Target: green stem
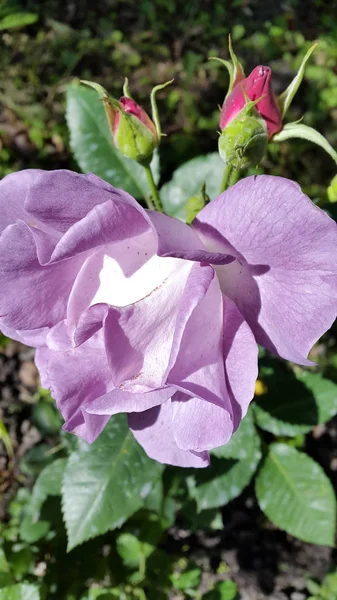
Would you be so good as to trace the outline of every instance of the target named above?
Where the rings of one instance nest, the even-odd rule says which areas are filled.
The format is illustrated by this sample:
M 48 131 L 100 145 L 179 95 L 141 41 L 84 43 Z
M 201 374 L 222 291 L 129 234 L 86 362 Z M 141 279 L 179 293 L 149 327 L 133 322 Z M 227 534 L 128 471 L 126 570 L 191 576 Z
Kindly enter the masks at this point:
M 150 166 L 144 166 L 151 193 L 152 199 L 154 203 L 155 209 L 159 212 L 163 212 L 163 209 L 158 190 L 153 177 L 152 171 Z M 153 208 L 153 206 L 149 206 L 149 208 Z
M 223 171 L 223 176 L 220 188 L 219 193 L 222 193 L 228 188 L 229 184 L 229 180 L 233 169 L 229 164 L 225 164 L 224 173 Z
M 240 175 L 240 171 L 238 170 L 233 169 L 229 179 L 229 182 L 228 187 L 230 187 L 236 183 L 239 179 Z
M 223 176 L 219 193 L 222 193 L 237 182 L 239 178 L 240 174 L 240 170 L 234 169 L 231 165 L 227 164 L 226 164 L 224 169 Z

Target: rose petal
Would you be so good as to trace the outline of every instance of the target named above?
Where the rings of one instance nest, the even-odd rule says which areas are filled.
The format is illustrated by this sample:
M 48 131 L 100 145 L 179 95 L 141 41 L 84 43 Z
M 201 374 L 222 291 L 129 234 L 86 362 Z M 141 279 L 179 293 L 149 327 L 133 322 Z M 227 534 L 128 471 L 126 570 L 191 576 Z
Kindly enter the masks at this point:
M 82 406 L 82 410 L 87 414 L 106 415 L 110 416 L 122 412 L 141 412 L 160 405 L 170 399 L 175 390 L 168 387 L 143 393 L 138 393 L 125 392 L 117 388 L 91 401 L 87 404 Z
M 256 380 L 258 375 L 258 348 L 253 333 L 233 302 L 224 296 L 223 301 L 223 353 L 227 383 L 227 387 L 231 401 L 232 410 L 235 432 L 241 420 L 246 414 L 250 403 L 254 396 Z
M 231 407 L 227 391 L 223 363 L 222 296 L 218 282 L 212 267 L 208 266 L 194 265 L 189 276 L 180 304 L 169 367 L 170 371 L 166 380 L 182 390 L 188 391 L 192 396 L 197 396 L 218 404 L 231 413 Z
M 134 208 L 142 210 L 135 200 L 126 192 L 114 188 L 109 184 L 93 174 L 85 175 L 66 170 L 43 171 L 39 170 L 29 170 L 15 174 L 16 179 L 24 177 L 26 185 L 25 194 L 25 210 L 40 221 L 58 231 L 64 233 L 73 225 L 82 219 L 96 206 L 109 201 L 126 203 Z
M 88 404 L 111 389 L 111 379 L 102 340 L 96 337 L 95 344 L 91 342 L 78 348 L 58 351 L 44 347 L 37 350 L 35 360 L 41 376 L 42 385 L 50 389 L 51 395 L 55 399 L 57 406 L 66 422 L 64 426 L 65 430 L 84 438 L 90 444 L 104 428 L 110 417 L 109 415 L 83 415 L 82 406 Z M 57 336 L 59 341 L 59 347 L 67 345 L 67 336 L 65 323 L 58 326 Z M 63 345 L 61 342 L 63 335 Z
M 27 191 L 32 181 L 32 170 L 24 170 L 17 173 L 13 173 L 3 178 L 0 182 L 0 233 L 9 225 L 20 219 L 29 222 L 32 218 L 24 207 Z
M 209 450 L 223 445 L 228 442 L 233 432 L 233 423 L 231 414 L 225 408 L 203 399 L 188 397 L 186 394 L 176 393 L 172 400 L 173 410 L 172 419 L 172 423 L 174 438 L 179 448 L 183 450 L 192 450 L 198 452 Z
M 212 250 L 232 252 L 238 258 L 232 264 L 216 268 L 223 292 L 233 300 L 251 328 L 258 342 L 287 359 L 304 364 L 313 364 L 305 358 L 313 344 L 331 325 L 337 314 L 337 275 L 336 271 L 337 225 L 303 194 L 297 184 L 279 177 L 257 176 L 242 180 L 202 210 L 193 224 L 206 245 Z
M 200 239 L 190 227 L 178 220 L 161 213 L 153 211 L 146 211 L 154 227 L 158 240 L 158 245 L 157 254 L 160 256 L 167 256 L 186 259 L 191 261 L 204 262 L 215 264 L 228 264 L 234 260 L 233 256 L 222 252 L 209 252 Z
M 136 439 L 142 446 L 150 458 L 152 458 L 160 462 L 183 467 L 205 467 L 209 465 L 209 456 L 207 452 L 193 452 L 182 450 L 176 444 L 173 433 L 172 424 L 172 404 L 170 400 L 159 406 L 141 413 L 130 413 L 128 416 L 129 425 Z
M 10 338 L 32 347 L 37 347 L 45 345 L 46 336 L 49 330 L 48 328 L 44 328 L 29 330 L 18 330 L 8 327 L 3 323 L 1 318 L 0 320 L 0 330 L 2 334 Z
M 143 233 L 148 231 L 150 227 L 146 213 L 137 202 L 125 193 L 120 199 L 116 200 L 111 192 L 111 199 L 92 208 L 86 215 L 71 226 L 64 234 L 56 246 L 51 258 L 51 262 L 62 260 L 83 252 L 108 244 L 117 244 L 123 241 L 139 236 Z M 81 197 L 81 186 L 78 190 L 79 197 Z
M 41 267 L 37 256 L 35 243 L 30 228 L 21 221 L 13 225 L 9 225 L 2 234 L 0 240 L 0 276 L 1 282 L 0 315 L 5 326 L 16 330 L 27 329 L 31 330 L 46 327 L 50 327 L 65 317 L 67 301 L 70 290 L 83 259 L 78 257 L 62 263 Z

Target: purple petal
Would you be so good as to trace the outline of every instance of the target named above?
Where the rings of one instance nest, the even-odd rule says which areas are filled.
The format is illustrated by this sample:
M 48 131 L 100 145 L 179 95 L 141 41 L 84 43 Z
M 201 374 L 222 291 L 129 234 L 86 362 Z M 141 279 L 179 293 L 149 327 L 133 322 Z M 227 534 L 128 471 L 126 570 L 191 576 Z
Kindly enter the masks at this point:
M 189 398 L 186 394 L 176 393 L 172 400 L 173 407 L 172 424 L 174 437 L 178 447 L 182 450 L 192 450 L 198 452 L 209 450 L 223 445 L 229 441 L 233 431 L 233 423 L 231 414 L 223 407 L 199 398 Z
M 236 255 L 237 260 L 231 264 L 216 268 L 222 290 L 236 305 L 250 326 L 258 342 L 287 359 L 304 364 L 313 364 L 305 358 L 313 344 L 331 325 L 337 314 L 337 274 L 336 269 L 337 225 L 304 195 L 297 184 L 279 177 L 259 176 L 245 178 L 204 208 L 199 214 L 193 225 L 209 249 L 216 251 L 228 252 Z
M 194 265 L 189 277 L 183 294 L 180 303 L 170 361 L 170 372 L 167 379 L 172 385 L 176 385 L 178 389 L 188 391 L 189 395 L 196 396 L 217 404 L 231 413 L 231 407 L 226 386 L 223 359 L 223 339 L 222 324 L 223 312 L 221 291 L 212 267 L 208 266 Z
M 0 274 L 1 282 L 0 315 L 5 326 L 16 330 L 27 329 L 31 330 L 52 326 L 65 317 L 67 301 L 73 283 L 83 259 L 75 258 L 66 262 L 43 267 L 42 268 L 37 257 L 35 244 L 30 228 L 21 221 L 7 227 L 0 237 Z
M 52 396 L 56 401 L 57 406 L 66 422 L 64 426 L 65 430 L 84 438 L 90 444 L 104 428 L 110 417 L 109 415 L 90 415 L 83 412 L 82 407 L 111 389 L 111 381 L 110 372 L 106 360 L 103 344 L 97 337 L 95 345 L 91 343 L 78 348 L 58 351 L 47 348 L 39 348 L 36 353 L 36 363 L 41 375 L 41 382 L 44 387 L 49 388 Z M 63 326 L 64 348 L 67 344 L 67 338 L 65 324 Z M 62 331 L 58 330 L 57 335 L 59 342 L 62 335 Z
M 149 457 L 163 463 L 184 467 L 205 467 L 209 465 L 209 456 L 207 452 L 193 452 L 182 450 L 178 447 L 174 438 L 172 424 L 172 404 L 170 400 L 159 406 L 141 413 L 130 413 L 128 416 L 129 425 L 136 439 L 143 447 Z
M 10 191 L 12 185 L 14 202 L 20 201 L 29 215 L 34 217 L 39 221 L 60 232 L 65 232 L 73 225 L 84 217 L 96 206 L 109 200 L 126 203 L 133 207 L 141 209 L 134 199 L 122 190 L 118 190 L 93 174 L 85 175 L 66 170 L 43 171 L 39 170 L 28 170 L 14 174 L 9 181 L 3 180 Z M 16 218 L 24 218 L 18 214 Z
M 78 348 L 72 348 L 67 334 L 65 320 L 50 330 L 47 337 L 49 348 L 39 348 L 36 354 L 36 362 L 40 372 L 42 385 L 50 389 L 52 395 L 56 401 L 58 408 L 66 421 L 64 429 L 81 437 L 91 444 L 104 427 L 111 415 L 121 412 L 137 411 L 141 412 L 167 401 L 175 391 L 168 387 L 144 393 L 135 394 L 118 389 L 113 388 L 111 373 L 109 369 L 103 344 L 102 332 L 95 335 L 89 340 Z
M 190 227 L 178 220 L 161 213 L 150 211 L 146 211 L 155 229 L 158 239 L 158 246 L 157 255 L 162 256 L 181 258 L 188 260 L 216 264 L 228 264 L 234 260 L 233 256 L 222 252 L 209 252 L 200 239 Z
M 26 194 L 32 181 L 32 174 L 35 171 L 25 170 L 18 173 L 13 173 L 7 176 L 0 181 L 0 233 L 9 225 L 20 219 L 28 222 L 32 220 L 32 216 L 25 210 L 24 205 L 26 198 Z
M 44 328 L 29 330 L 19 330 L 13 329 L 9 327 L 2 323 L 2 319 L 0 319 L 0 331 L 6 336 L 29 346 L 35 347 L 44 346 L 45 344 L 46 336 L 49 330 L 48 328 Z
M 99 415 L 113 415 L 122 412 L 142 412 L 162 404 L 172 397 L 175 391 L 173 388 L 164 388 L 143 393 L 138 393 L 125 392 L 121 389 L 117 388 L 81 407 L 85 413 Z
M 231 401 L 235 432 L 241 420 L 246 414 L 250 403 L 254 396 L 256 380 L 258 375 L 258 348 L 253 333 L 233 302 L 224 296 L 223 301 L 223 352 L 227 382 L 227 387 Z
M 83 252 L 108 244 L 117 244 L 121 242 L 141 235 L 148 231 L 150 226 L 145 211 L 134 200 L 135 207 L 128 199 L 128 195 L 117 201 L 113 197 L 107 201 L 96 206 L 87 214 L 71 226 L 64 234 L 56 246 L 51 258 L 51 262 L 62 260 Z M 115 250 L 121 254 L 126 248 L 127 244 L 125 244 Z M 81 194 L 81 186 L 78 191 L 79 198 Z

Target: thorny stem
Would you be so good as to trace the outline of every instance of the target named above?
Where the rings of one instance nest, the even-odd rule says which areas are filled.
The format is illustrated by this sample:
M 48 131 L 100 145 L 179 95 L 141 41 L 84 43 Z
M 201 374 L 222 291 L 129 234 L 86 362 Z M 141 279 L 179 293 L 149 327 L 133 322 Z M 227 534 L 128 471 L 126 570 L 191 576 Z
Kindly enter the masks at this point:
M 152 209 L 154 208 L 159 212 L 163 212 L 163 209 L 158 190 L 154 180 L 152 171 L 150 166 L 145 166 L 144 164 L 144 167 L 149 185 L 154 206 L 153 207 L 152 201 L 147 200 L 148 203 L 148 207 Z

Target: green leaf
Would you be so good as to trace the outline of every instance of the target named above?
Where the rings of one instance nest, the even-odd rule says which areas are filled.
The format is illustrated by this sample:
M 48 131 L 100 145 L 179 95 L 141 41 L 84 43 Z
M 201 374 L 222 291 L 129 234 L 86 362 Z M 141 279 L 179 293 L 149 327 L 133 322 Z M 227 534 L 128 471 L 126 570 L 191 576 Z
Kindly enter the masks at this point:
M 201 512 L 197 512 L 196 504 L 194 500 L 190 500 L 182 506 L 181 513 L 188 523 L 189 527 L 192 531 L 203 530 L 223 530 L 223 523 L 221 511 L 217 509 L 202 510 Z
M 197 588 L 200 582 L 201 578 L 201 569 L 197 568 L 192 568 L 181 573 L 177 572 L 172 575 L 171 578 L 174 588 L 187 591 Z
M 34 557 L 32 551 L 28 546 L 18 545 L 12 545 L 11 551 L 8 557 L 8 560 L 10 564 L 12 574 L 14 575 L 15 579 L 19 580 L 26 576 L 31 569 L 34 563 Z
M 253 414 L 253 410 L 251 407 L 246 415 L 242 420 L 237 430 L 233 435 L 228 443 L 211 451 L 213 452 L 210 453 L 218 458 L 231 458 L 239 460 L 244 460 L 250 458 L 254 453 L 259 444 L 258 436 L 255 426 L 254 428 Z
M 228 581 L 217 582 L 213 590 L 207 593 L 203 596 L 203 600 L 236 600 L 238 597 L 238 590 L 237 586 L 233 581 L 227 580 Z
M 319 146 L 327 152 L 337 164 L 337 154 L 336 152 L 326 139 L 326 138 L 313 128 L 303 124 L 299 123 L 287 123 L 284 127 L 280 132 L 273 136 L 272 141 L 275 142 L 281 142 L 293 138 L 299 138 L 307 140 L 312 142 Z
M 39 475 L 34 486 L 31 498 L 29 503 L 25 510 L 26 515 L 20 524 L 20 535 L 21 539 L 30 544 L 35 542 L 44 537 L 49 532 L 50 526 L 50 522 L 43 520 L 39 520 L 41 508 L 48 496 L 56 496 L 61 494 L 62 481 L 68 459 L 62 458 L 55 460 L 44 468 Z
M 0 600 L 40 600 L 40 595 L 37 587 L 33 585 L 27 584 L 18 584 L 16 585 L 10 586 L 0 589 Z
M 49 531 L 50 527 L 50 523 L 47 521 L 40 521 L 36 522 L 32 520 L 32 516 L 29 514 L 24 517 L 24 518 L 20 524 L 19 532 L 20 534 L 20 538 L 27 543 L 32 544 L 46 536 Z
M 260 470 L 256 482 L 256 492 L 259 505 L 261 509 L 276 525 L 290 534 L 304 541 L 312 543 L 333 546 L 336 526 L 336 500 L 332 484 L 320 466 L 308 456 L 285 444 L 276 443 L 270 446 L 269 453 Z
M 131 568 L 135 568 L 139 567 L 140 563 L 145 559 L 155 550 L 155 546 L 149 543 L 138 540 L 133 534 L 129 533 L 123 533 L 117 537 L 116 542 L 116 548 L 118 553 L 122 559 L 125 565 Z
M 242 460 L 229 459 L 223 458 L 212 458 L 210 467 L 188 477 L 187 482 L 190 496 L 196 500 L 199 511 L 218 507 L 226 504 L 231 500 L 237 497 L 250 482 L 256 470 L 261 457 L 260 444 L 259 437 L 254 433 L 252 437 L 253 441 L 252 443 L 249 433 L 245 443 L 250 447 L 250 452 L 248 457 Z M 219 449 L 213 450 L 212 454 L 221 452 L 225 453 L 224 446 Z M 235 449 L 233 444 L 234 451 L 238 453 L 238 449 Z
M 0 572 L 2 573 L 6 572 L 5 573 L 9 572 L 9 565 L 4 551 L 3 548 L 0 547 Z
M 92 172 L 114 186 L 119 187 L 126 191 L 138 199 L 143 198 L 150 193 L 145 171 L 141 165 L 123 156 L 114 145 L 112 136 L 103 105 L 95 91 L 78 84 L 72 84 L 67 87 L 67 109 L 66 113 L 67 121 L 70 132 L 70 145 L 77 162 L 84 173 Z M 151 165 L 155 180 L 159 180 L 159 154 L 155 152 Z
M 296 374 L 288 369 L 283 368 L 272 370 L 269 376 L 262 378 L 268 392 L 257 399 L 254 408 L 257 423 L 259 427 L 277 436 L 294 436 L 311 431 L 314 426 L 330 420 L 337 412 L 337 385 L 333 382 L 323 378 L 320 374 L 304 371 Z
M 60 430 L 64 421 L 57 410 L 54 404 L 49 401 L 39 400 L 37 404 L 34 406 L 32 418 L 34 423 L 40 431 L 48 435 L 53 435 L 57 434 Z
M 164 209 L 167 214 L 186 222 L 187 216 L 186 206 L 189 199 L 193 196 L 199 195 L 204 181 L 206 184 L 206 192 L 211 199 L 214 199 L 218 194 L 219 189 L 224 168 L 224 164 L 218 153 L 212 153 L 197 157 L 185 163 L 175 171 L 171 180 L 162 187 L 160 193 Z
M 127 425 L 126 415 L 117 415 L 111 419 L 104 431 L 92 445 L 82 443 L 77 451 L 73 452 L 70 457 L 65 472 L 62 491 L 63 501 L 63 512 L 68 535 L 68 549 L 70 550 L 84 541 L 118 527 L 131 515 L 141 507 L 163 469 L 162 465 L 150 459 L 135 440 Z
M 162 479 L 157 479 L 153 485 L 150 493 L 149 493 L 144 501 L 144 507 L 154 512 L 158 513 L 162 510 L 163 496 L 163 484 Z
M 36 520 L 39 516 L 41 508 L 46 499 L 49 495 L 54 496 L 61 495 L 62 482 L 68 459 L 62 458 L 55 460 L 44 468 L 38 477 L 34 486 L 30 506 L 33 515 Z
M 308 60 L 318 44 L 316 43 L 311 46 L 305 55 L 303 59 L 297 74 L 285 91 L 279 96 L 278 101 L 279 106 L 281 111 L 282 119 L 283 119 L 298 89 L 304 77 L 305 67 Z
M 0 440 L 3 444 L 5 447 L 7 454 L 10 459 L 12 459 L 14 455 L 12 443 L 6 427 L 3 421 L 0 418 Z
M 16 13 L 8 15 L 0 20 L 0 30 L 4 30 L 8 29 L 19 28 L 29 25 L 33 24 L 39 19 L 39 15 L 35 13 L 22 12 L 20 13 Z

